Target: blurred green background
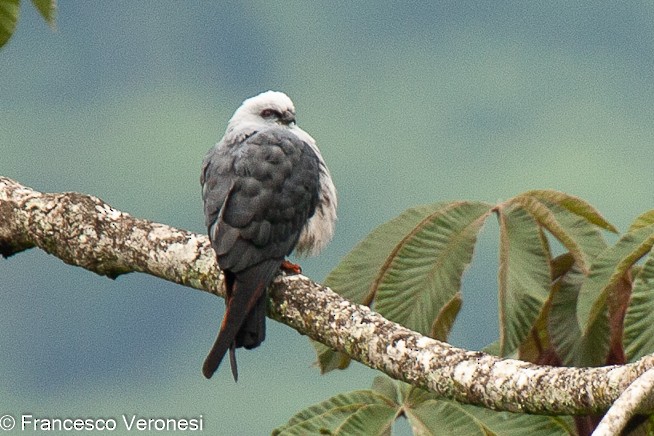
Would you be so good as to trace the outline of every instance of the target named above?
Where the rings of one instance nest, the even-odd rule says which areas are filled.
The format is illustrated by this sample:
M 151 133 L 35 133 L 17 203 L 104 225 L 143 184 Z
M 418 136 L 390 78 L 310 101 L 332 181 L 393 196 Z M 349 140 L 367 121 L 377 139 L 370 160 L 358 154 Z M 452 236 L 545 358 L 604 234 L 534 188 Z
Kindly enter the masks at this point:
M 299 125 L 317 139 L 339 191 L 339 220 L 335 240 L 319 258 L 301 261 L 306 274 L 320 281 L 367 232 L 412 205 L 454 199 L 498 201 L 532 188 L 556 188 L 586 199 L 623 230 L 637 214 L 653 207 L 652 176 L 654 129 L 654 6 L 651 2 L 393 1 L 95 2 L 60 2 L 56 33 L 51 31 L 28 2 L 23 2 L 18 29 L 9 44 L 0 50 L 0 173 L 43 192 L 76 191 L 92 194 L 132 215 L 204 233 L 198 171 L 205 151 L 222 136 L 229 117 L 244 99 L 270 88 L 288 93 L 296 104 Z M 216 335 L 224 306 L 219 298 L 142 275 L 126 275 L 113 281 L 70 266 L 36 249 L 0 262 L 0 413 L 32 413 L 36 416 L 203 416 L 206 435 L 265 434 L 302 408 L 342 391 L 369 387 L 375 373 L 357 364 L 348 371 L 319 376 L 308 340 L 289 328 L 270 321 L 268 339 L 257 351 L 239 353 L 240 379 L 236 385 L 224 366 L 210 382 L 201 377 L 200 366 Z M 496 266 L 496 224 L 492 218 L 484 229 L 474 261 L 464 280 L 464 307 L 450 341 L 457 345 L 477 349 L 497 339 Z

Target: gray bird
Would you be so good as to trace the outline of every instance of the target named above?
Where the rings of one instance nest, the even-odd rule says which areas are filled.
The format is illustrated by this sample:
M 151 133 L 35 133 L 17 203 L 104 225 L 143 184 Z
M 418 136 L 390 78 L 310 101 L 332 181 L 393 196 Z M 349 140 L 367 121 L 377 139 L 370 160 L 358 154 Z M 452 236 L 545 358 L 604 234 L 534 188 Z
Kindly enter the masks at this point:
M 203 373 L 208 379 L 213 375 L 228 350 L 234 381 L 238 378 L 235 349 L 242 347 L 249 349 L 257 347 L 265 339 L 266 290 L 289 254 L 295 249 L 298 254 L 316 255 L 332 238 L 336 217 L 337 198 L 332 179 L 314 139 L 296 125 L 294 105 L 288 96 L 280 92 L 269 91 L 245 100 L 230 119 L 224 136 L 208 153 L 203 162 L 201 180 L 206 225 L 219 267 L 223 271 L 226 290 L 226 311 L 216 340 L 204 363 Z

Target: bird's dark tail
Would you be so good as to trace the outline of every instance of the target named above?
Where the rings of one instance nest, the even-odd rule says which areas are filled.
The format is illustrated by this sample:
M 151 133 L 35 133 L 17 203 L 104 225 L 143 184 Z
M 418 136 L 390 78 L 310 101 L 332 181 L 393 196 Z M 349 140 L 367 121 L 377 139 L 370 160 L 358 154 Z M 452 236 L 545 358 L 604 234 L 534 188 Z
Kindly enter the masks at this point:
M 211 378 L 229 349 L 230 355 L 230 362 L 234 379 L 236 382 L 238 375 L 234 349 L 242 347 L 249 349 L 257 347 L 265 339 L 266 293 L 266 289 L 279 269 L 282 260 L 268 260 L 237 273 L 225 272 L 226 298 L 227 302 L 226 311 L 216 340 L 203 365 L 203 373 L 206 378 Z

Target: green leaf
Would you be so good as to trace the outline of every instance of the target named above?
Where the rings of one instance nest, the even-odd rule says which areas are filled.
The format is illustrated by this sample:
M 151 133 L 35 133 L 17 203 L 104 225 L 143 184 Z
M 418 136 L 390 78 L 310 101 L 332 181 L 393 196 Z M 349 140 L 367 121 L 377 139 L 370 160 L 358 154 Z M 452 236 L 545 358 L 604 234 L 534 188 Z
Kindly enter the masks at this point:
M 405 411 L 407 417 L 415 435 L 424 436 L 455 435 L 495 435 L 488 429 L 477 419 L 472 415 L 465 412 L 457 403 L 435 400 L 431 400 L 421 404 L 415 408 Z
M 550 345 L 549 335 L 547 325 L 549 317 L 550 301 L 548 299 L 535 322 L 528 336 L 523 340 L 518 349 L 518 359 L 521 360 L 534 363 L 539 362 L 543 355 L 543 351 L 548 349 Z
M 462 306 L 461 292 L 457 292 L 450 301 L 446 303 L 437 316 L 432 328 L 432 338 L 445 342 L 447 339 L 458 314 Z
M 395 420 L 398 411 L 396 407 L 391 407 L 387 405 L 377 404 L 373 404 L 362 407 L 354 413 L 347 417 L 341 425 L 334 430 L 334 435 L 379 435 L 386 436 L 391 434 L 391 427 Z
M 597 317 L 592 329 L 587 336 L 583 336 L 576 317 L 576 308 L 579 291 L 586 276 L 575 266 L 559 279 L 553 287 L 548 322 L 548 329 L 550 341 L 564 366 L 599 366 L 604 364 L 609 350 L 609 343 L 610 335 L 608 317 L 606 311 Z
M 471 260 L 477 235 L 485 220 L 490 213 L 492 206 L 482 202 L 453 202 L 441 206 L 414 227 L 395 248 L 381 269 L 379 277 L 373 285 L 378 285 L 374 305 L 375 310 L 388 319 L 427 336 L 446 335 L 452 323 L 446 319 L 453 317 L 458 306 L 452 301 L 460 291 L 462 274 Z
M 654 209 L 642 214 L 636 218 L 629 228 L 628 233 L 644 227 L 654 224 Z
M 464 411 L 454 402 L 436 400 L 434 395 L 422 389 L 414 387 L 406 383 L 394 380 L 386 376 L 380 376 L 375 378 L 373 389 L 389 398 L 395 398 L 402 411 L 408 420 L 415 435 L 484 434 L 493 434 L 485 431 L 484 426 L 473 417 Z M 370 434 L 364 432 L 354 434 Z
M 334 434 L 338 428 L 358 413 L 373 405 L 380 406 L 363 413 L 360 417 L 365 417 L 374 411 L 388 417 L 389 410 L 393 410 L 393 418 L 398 407 L 393 401 L 371 390 L 362 390 L 337 395 L 329 399 L 303 410 L 295 415 L 284 425 L 274 430 L 273 435 L 301 435 L 323 433 Z M 358 417 L 349 425 L 354 426 L 359 426 L 361 421 Z M 372 424 L 378 428 L 379 420 L 375 419 Z
M 375 377 L 372 389 L 388 398 L 393 399 L 397 404 L 401 405 L 404 409 L 413 408 L 428 400 L 434 399 L 434 394 L 420 388 L 415 387 L 407 383 L 392 379 L 385 375 Z
M 603 252 L 597 257 L 591 266 L 590 273 L 581 288 L 577 305 L 577 319 L 584 335 L 588 335 L 591 327 L 595 323 L 595 318 L 606 310 L 606 299 L 610 290 L 614 288 L 627 271 L 654 246 L 654 226 L 650 225 L 624 234 L 616 244 Z
M 474 203 L 456 202 L 454 203 L 437 203 L 409 209 L 396 218 L 378 227 L 354 248 L 327 277 L 325 284 L 349 300 L 359 304 L 372 305 L 374 300 L 375 309 L 384 315 L 383 310 L 399 298 L 404 298 L 402 307 L 406 309 L 406 295 L 396 291 L 404 287 L 389 289 L 389 280 L 393 283 L 396 278 L 389 276 L 389 271 L 395 271 L 398 256 L 406 256 L 407 246 L 410 250 L 416 242 L 425 237 L 426 232 L 433 228 L 435 221 L 453 219 L 453 215 L 470 208 L 482 210 L 482 215 L 489 212 L 492 206 L 484 203 Z M 440 338 L 448 334 L 458 309 L 455 295 L 460 286 L 446 289 L 448 295 L 443 295 L 440 305 L 430 308 L 431 319 L 422 319 L 426 334 L 438 334 Z M 312 341 L 316 350 L 321 372 L 325 373 L 337 368 L 342 369 L 348 366 L 350 359 L 345 355 L 334 351 L 322 345 Z M 378 289 L 384 282 L 385 292 L 379 299 Z M 469 260 L 463 259 L 460 267 L 462 272 Z M 399 317 L 391 320 L 402 323 L 403 317 Z M 446 233 L 450 229 L 444 228 L 440 233 Z M 404 272 L 401 276 L 405 279 L 408 272 Z M 431 241 L 432 246 L 439 241 Z M 411 329 L 411 325 L 403 324 Z M 456 245 L 458 241 L 451 241 Z M 479 226 L 484 222 L 480 221 Z
M 325 285 L 354 303 L 370 305 L 374 298 L 375 290 L 371 285 L 377 280 L 383 265 L 389 262 L 389 255 L 408 233 L 427 217 L 442 207 L 445 203 L 437 203 L 408 209 L 396 218 L 379 226 L 352 249 L 326 278 Z M 316 341 L 310 341 L 316 350 L 321 373 L 323 374 L 335 369 L 346 369 L 350 362 L 350 358 L 343 353 L 337 352 Z
M 311 340 L 311 343 L 315 350 L 317 357 L 317 362 L 322 375 L 332 370 L 339 369 L 346 369 L 351 361 L 351 359 L 346 354 L 334 351 L 333 349 L 317 341 Z
M 527 434 L 531 436 L 546 435 L 574 435 L 574 422 L 568 417 L 552 417 L 498 412 L 475 406 L 461 404 L 453 401 L 437 400 L 433 394 L 402 382 L 393 381 L 404 400 L 400 404 L 413 430 L 415 435 L 496 435 L 522 435 Z
M 552 271 L 552 282 L 562 277 L 566 274 L 573 268 L 574 264 L 574 259 L 570 253 L 565 253 L 552 259 L 551 265 Z
M 0 0 L 0 47 L 4 46 L 8 41 L 14 32 L 16 27 L 20 11 L 20 7 L 19 0 Z
M 594 225 L 581 216 L 575 214 L 555 204 L 551 204 L 544 202 L 549 208 L 557 220 L 559 224 L 576 243 L 580 248 L 587 266 L 589 266 L 594 258 L 607 248 L 607 244 L 598 227 Z
M 509 436 L 527 434 L 531 436 L 548 435 L 572 435 L 574 423 L 567 417 L 553 417 L 497 412 L 473 406 L 459 404 L 453 401 L 437 400 L 433 394 L 405 383 L 391 379 L 385 375 L 376 377 L 371 391 L 358 391 L 339 395 L 308 408 L 297 414 L 285 425 L 275 430 L 273 435 L 335 434 L 333 435 L 389 435 L 394 422 L 402 413 L 407 418 L 414 434 L 422 436 L 451 435 L 505 435 Z
M 531 190 L 522 195 L 533 197 L 559 206 L 595 225 L 614 233 L 618 233 L 617 229 L 602 217 L 600 213 L 592 206 L 581 198 L 558 191 L 550 190 Z
M 358 404 L 351 404 L 353 405 L 334 407 L 321 413 L 317 413 L 304 419 L 293 418 L 294 422 L 292 425 L 290 421 L 285 425 L 273 430 L 272 435 L 288 436 L 293 435 L 302 436 L 308 434 L 332 434 L 336 428 L 350 416 L 365 406 Z
M 574 421 L 569 417 L 540 416 L 517 413 L 501 412 L 493 411 L 485 408 L 468 405 L 457 405 L 464 411 L 478 420 L 483 423 L 488 432 L 504 436 L 520 436 L 524 435 L 535 436 L 566 435 L 574 435 L 576 434 Z
M 538 225 L 528 212 L 519 205 L 509 205 L 498 210 L 500 229 L 499 301 L 500 307 L 500 352 L 503 357 L 515 351 L 530 332 L 549 296 L 551 273 L 550 269 L 549 252 L 540 233 Z
M 554 417 L 491 411 L 484 408 L 447 401 L 431 399 L 404 411 L 416 435 L 485 435 L 522 436 L 526 434 L 531 436 L 570 435 L 575 435 L 574 423 L 570 417 Z
M 424 220 L 444 207 L 448 203 L 438 203 L 409 209 L 396 218 L 379 226 L 347 254 L 335 269 L 330 272 L 325 281 L 325 285 L 349 300 L 356 303 L 369 305 L 373 301 L 375 290 L 373 284 L 377 282 L 383 267 L 392 260 L 391 256 L 395 249 L 405 236 L 410 233 Z
M 544 193 L 563 194 L 553 191 L 530 191 L 530 193 L 520 195 L 509 201 L 509 204 L 519 204 L 529 211 L 534 218 L 567 248 L 583 271 L 587 271 L 591 262 L 602 250 L 606 248 L 606 244 L 600 233 L 596 224 L 590 220 L 595 215 L 587 216 L 577 214 L 559 204 L 548 200 Z M 537 196 L 532 196 L 531 193 L 537 193 Z
M 381 375 L 375 377 L 373 381 L 372 388 L 373 391 L 394 402 L 399 404 L 402 400 L 403 391 L 401 392 L 402 385 L 411 386 L 404 383 L 395 380 L 385 375 Z
M 32 0 L 32 2 L 39 12 L 44 19 L 52 29 L 55 29 L 56 23 L 56 0 Z
M 626 313 L 624 321 L 624 338 L 623 343 L 628 361 L 634 361 L 648 354 L 654 353 L 654 255 L 650 250 L 650 254 L 634 280 L 631 298 Z
M 500 355 L 500 344 L 499 340 L 497 340 L 483 347 L 481 351 L 487 354 L 488 354 L 499 357 Z

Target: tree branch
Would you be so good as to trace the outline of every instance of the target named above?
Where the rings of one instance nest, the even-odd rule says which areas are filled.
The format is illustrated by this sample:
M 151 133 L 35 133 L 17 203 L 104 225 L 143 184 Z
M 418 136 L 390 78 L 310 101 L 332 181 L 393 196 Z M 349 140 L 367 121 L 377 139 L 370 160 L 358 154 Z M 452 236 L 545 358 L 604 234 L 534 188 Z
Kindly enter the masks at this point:
M 270 288 L 270 316 L 306 335 L 392 377 L 426 389 L 441 397 L 501 410 L 542 414 L 591 414 L 607 410 L 629 384 L 648 369 L 654 367 L 654 356 L 647 356 L 634 364 L 596 368 L 567 368 L 540 366 L 516 360 L 502 359 L 479 352 L 463 350 L 421 335 L 385 319 L 364 306 L 351 303 L 329 289 L 301 275 L 278 277 Z M 0 177 L 0 254 L 8 256 L 33 247 L 38 247 L 70 264 L 110 277 L 137 271 L 222 296 L 221 276 L 207 237 L 145 220 L 137 219 L 114 209 L 97 198 L 77 193 L 46 194 L 35 191 L 7 178 Z M 651 412 L 641 408 L 634 411 L 641 413 Z
M 650 368 L 630 384 L 613 404 L 607 412 L 593 433 L 593 436 L 608 436 L 620 434 L 627 424 L 629 420 L 636 414 L 638 409 L 642 409 L 645 403 L 647 403 L 647 407 L 651 408 L 654 401 L 653 395 L 654 389 L 654 368 Z

